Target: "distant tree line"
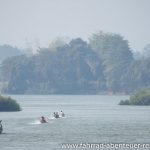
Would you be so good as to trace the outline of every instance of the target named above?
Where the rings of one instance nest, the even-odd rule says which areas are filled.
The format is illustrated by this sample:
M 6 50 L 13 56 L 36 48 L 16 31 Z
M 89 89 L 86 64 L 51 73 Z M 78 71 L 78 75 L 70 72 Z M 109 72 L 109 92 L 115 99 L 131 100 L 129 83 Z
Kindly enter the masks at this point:
M 16 47 L 13 47 L 9 45 L 1 45 L 0 48 L 0 63 L 6 59 L 6 58 L 18 55 L 21 55 L 22 54 L 20 50 Z
M 121 36 L 117 34 L 109 33 L 105 33 L 101 31 L 101 32 L 92 35 L 89 39 L 88 43 L 80 38 L 72 39 L 69 43 L 59 42 L 54 43 L 47 48 L 40 48 L 37 54 L 30 56 L 23 55 L 11 57 L 4 60 L 1 66 L 1 74 L 6 84 L 7 81 L 7 85 L 3 90 L 4 93 L 19 94 L 87 94 L 112 93 L 131 93 L 143 88 L 150 87 L 150 57 L 140 57 L 136 60 L 128 44 L 128 41 Z

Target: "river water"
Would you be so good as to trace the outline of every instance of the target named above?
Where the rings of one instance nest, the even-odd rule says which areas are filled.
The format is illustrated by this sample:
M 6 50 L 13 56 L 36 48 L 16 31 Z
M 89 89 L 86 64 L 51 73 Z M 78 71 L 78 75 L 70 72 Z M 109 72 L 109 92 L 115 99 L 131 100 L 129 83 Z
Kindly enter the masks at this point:
M 19 112 L 0 112 L 0 117 L 3 121 L 4 130 L 4 134 L 0 134 L 0 150 L 56 150 L 62 149 L 62 144 L 65 143 L 142 143 L 150 143 L 150 106 L 119 106 L 118 103 L 121 99 L 127 99 L 128 96 L 98 96 L 93 95 L 81 96 L 73 96 L 61 95 L 57 96 L 41 95 L 13 95 L 12 98 L 15 98 L 20 104 L 23 110 Z M 66 113 L 66 118 L 54 119 L 53 116 L 53 112 L 59 111 L 62 110 Z M 48 122 L 49 123 L 43 124 L 39 124 L 38 120 L 40 116 L 45 116 Z

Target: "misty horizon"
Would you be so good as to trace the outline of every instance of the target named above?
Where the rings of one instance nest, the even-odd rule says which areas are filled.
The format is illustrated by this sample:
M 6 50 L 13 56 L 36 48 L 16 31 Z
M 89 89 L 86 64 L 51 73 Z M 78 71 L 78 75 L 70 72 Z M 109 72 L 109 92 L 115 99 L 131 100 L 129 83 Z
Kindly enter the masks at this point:
M 146 44 L 150 43 L 150 33 L 149 28 L 150 22 L 148 19 L 150 11 L 149 8 L 150 4 L 150 0 L 131 0 L 133 1 L 125 0 L 111 0 L 113 1 L 105 0 L 84 0 L 80 1 L 66 0 L 61 1 L 55 0 L 45 0 L 43 1 L 39 0 L 23 1 L 15 0 L 11 1 L 7 0 L 0 0 L 0 14 L 1 22 L 0 33 L 1 31 L 0 40 L 0 45 L 7 44 L 21 48 L 25 48 L 37 45 L 43 47 L 47 47 L 55 38 L 59 37 L 63 37 L 74 38 L 81 37 L 82 39 L 87 41 L 91 34 L 96 33 L 100 31 L 109 32 L 119 34 L 129 41 L 129 44 L 132 50 L 136 51 L 140 51 L 144 48 Z

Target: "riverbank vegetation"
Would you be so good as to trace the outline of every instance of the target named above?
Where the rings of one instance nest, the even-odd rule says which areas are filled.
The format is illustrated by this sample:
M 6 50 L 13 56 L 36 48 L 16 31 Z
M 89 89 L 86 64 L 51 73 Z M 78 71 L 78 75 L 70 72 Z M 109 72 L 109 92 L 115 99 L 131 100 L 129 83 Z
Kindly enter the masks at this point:
M 144 91 L 137 92 L 135 95 L 131 96 L 129 100 L 124 100 L 120 101 L 120 103 L 118 104 L 123 105 L 150 105 L 150 90 L 142 90 Z
M 149 87 L 150 83 L 150 59 L 142 57 L 134 57 L 127 40 L 124 39 L 121 35 L 112 33 L 105 33 L 101 31 L 101 32 L 91 35 L 88 42 L 85 41 L 80 38 L 73 39 L 68 42 L 57 40 L 49 45 L 49 47 L 45 48 L 39 48 L 37 53 L 33 55 L 26 55 L 16 56 L 6 59 L 2 64 L 0 70 L 0 74 L 2 78 L 2 82 L 8 86 L 3 86 L 2 93 L 19 94 L 95 94 L 106 93 L 115 94 L 120 93 L 129 94 L 139 90 L 140 89 Z
M 10 97 L 5 97 L 0 95 L 0 111 L 21 111 L 21 107 L 20 106 L 16 101 L 17 100 L 15 100 Z

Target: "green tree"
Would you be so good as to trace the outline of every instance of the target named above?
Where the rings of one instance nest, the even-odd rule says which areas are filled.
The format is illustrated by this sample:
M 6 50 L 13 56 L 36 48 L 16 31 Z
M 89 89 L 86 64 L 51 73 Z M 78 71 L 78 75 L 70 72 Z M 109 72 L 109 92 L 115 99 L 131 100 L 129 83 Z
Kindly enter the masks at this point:
M 129 47 L 128 42 L 127 40 L 123 40 L 125 39 L 121 36 L 117 34 L 116 34 L 100 32 L 96 34 L 91 35 L 93 36 L 89 38 L 91 48 L 98 54 L 99 58 L 101 58 L 103 62 L 104 69 L 104 73 L 106 80 L 106 85 L 109 90 L 114 92 L 123 90 L 123 85 L 122 87 L 124 73 L 125 74 L 126 74 L 128 67 L 131 63 L 133 60 L 132 53 Z
M 3 63 L 1 62 L 8 58 L 14 56 L 21 55 L 22 53 L 17 47 L 13 47 L 9 45 L 0 45 L 0 63 Z
M 144 58 L 150 58 L 150 43 L 146 45 L 143 50 L 143 54 L 142 52 Z
M 24 56 L 19 56 L 10 58 L 4 61 L 2 65 L 2 71 L 4 77 L 5 75 L 5 80 L 8 81 L 8 86 L 5 92 L 19 94 L 29 93 L 32 94 L 77 94 L 96 93 L 104 88 L 104 79 L 102 62 L 96 54 L 89 46 L 86 42 L 79 38 L 75 39 L 72 39 L 68 44 L 64 44 L 62 47 L 58 47 L 51 51 L 47 48 L 41 48 L 37 55 L 28 57 Z
M 122 105 L 150 105 L 150 91 L 148 88 L 147 90 L 143 90 L 138 92 L 132 96 L 131 95 L 129 100 L 124 100 L 126 101 L 121 100 L 119 104 Z
M 150 65 L 150 59 L 140 59 L 142 60 L 137 60 L 135 61 L 130 65 L 126 74 L 124 77 L 125 77 L 124 87 L 130 91 L 130 92 L 133 91 L 141 90 L 141 89 L 150 87 L 150 75 L 149 77 L 150 71 L 149 67 Z
M 0 95 L 0 111 L 20 111 L 21 109 L 20 105 L 15 101 L 17 100 L 15 100 L 10 97 L 4 97 Z

